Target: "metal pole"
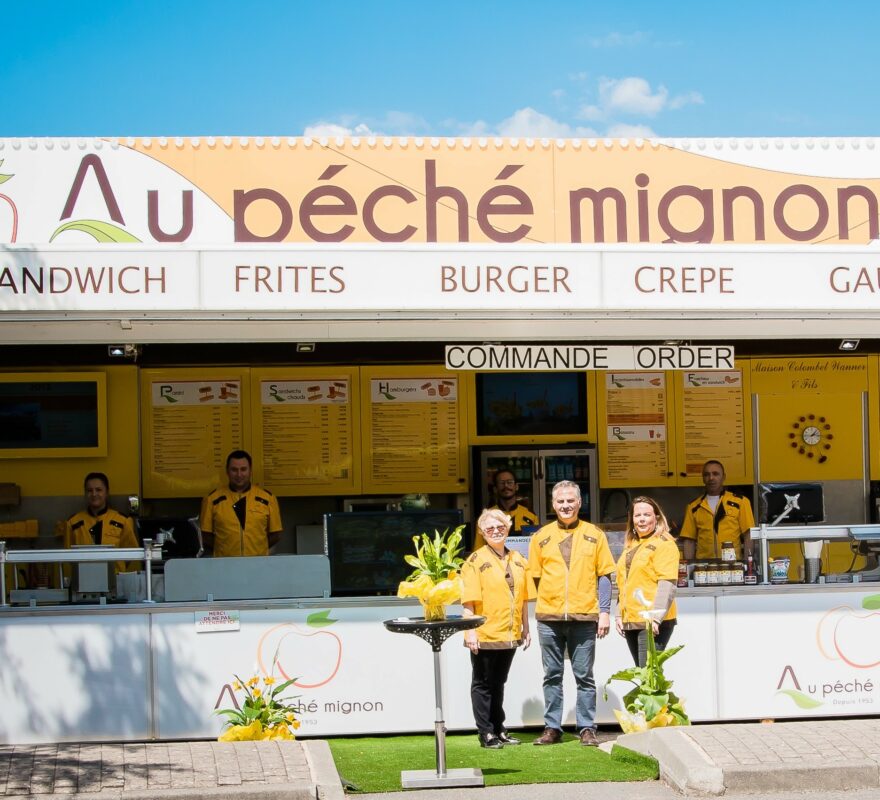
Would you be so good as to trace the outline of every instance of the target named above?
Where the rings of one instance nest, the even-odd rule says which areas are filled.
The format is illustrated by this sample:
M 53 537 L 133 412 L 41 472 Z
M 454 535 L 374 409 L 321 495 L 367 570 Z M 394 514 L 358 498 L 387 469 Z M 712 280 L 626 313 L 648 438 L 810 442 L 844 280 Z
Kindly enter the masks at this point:
M 443 707 L 440 651 L 439 647 L 433 651 L 434 663 L 435 707 L 435 738 L 436 760 L 436 770 L 438 778 L 445 778 L 447 774 L 446 763 L 445 732 L 446 732 Z
M 6 566 L 6 541 L 0 541 L 0 606 L 6 606 L 6 574 L 5 570 Z
M 151 580 L 151 569 L 152 539 L 148 538 L 144 538 L 143 544 L 146 557 L 145 562 L 145 573 L 146 577 L 145 600 L 148 603 L 152 603 Z

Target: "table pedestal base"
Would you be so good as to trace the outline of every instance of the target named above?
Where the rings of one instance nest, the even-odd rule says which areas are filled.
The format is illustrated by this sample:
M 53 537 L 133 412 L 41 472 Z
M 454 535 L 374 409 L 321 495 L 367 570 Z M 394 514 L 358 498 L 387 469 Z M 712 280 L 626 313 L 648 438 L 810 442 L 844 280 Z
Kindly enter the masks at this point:
M 474 768 L 448 769 L 442 776 L 433 770 L 407 770 L 401 772 L 401 780 L 402 788 L 409 789 L 484 786 L 482 770 Z

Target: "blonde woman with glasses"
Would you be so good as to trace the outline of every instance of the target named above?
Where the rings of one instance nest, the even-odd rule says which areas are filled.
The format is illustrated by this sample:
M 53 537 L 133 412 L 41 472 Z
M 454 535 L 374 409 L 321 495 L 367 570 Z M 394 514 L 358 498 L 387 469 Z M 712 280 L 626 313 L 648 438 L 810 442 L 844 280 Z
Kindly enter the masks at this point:
M 486 622 L 478 628 L 465 632 L 465 644 L 470 650 L 472 669 L 471 701 L 481 747 L 500 750 L 504 745 L 518 745 L 520 741 L 508 733 L 504 726 L 505 716 L 503 705 L 505 685 L 516 648 L 527 648 L 531 641 L 528 616 L 528 600 L 535 597 L 534 584 L 530 576 L 526 559 L 518 552 L 508 549 L 505 544 L 512 525 L 510 517 L 499 509 L 486 509 L 478 518 L 477 529 L 487 543 L 475 551 L 464 564 L 461 571 L 464 587 L 462 602 L 465 616 L 473 615 L 486 616 Z

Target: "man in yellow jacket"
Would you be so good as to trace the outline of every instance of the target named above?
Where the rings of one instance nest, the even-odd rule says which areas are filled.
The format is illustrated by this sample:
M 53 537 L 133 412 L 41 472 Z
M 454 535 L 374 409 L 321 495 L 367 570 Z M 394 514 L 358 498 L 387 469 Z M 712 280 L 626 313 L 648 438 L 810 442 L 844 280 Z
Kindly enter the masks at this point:
M 593 672 L 596 639 L 606 636 L 610 627 L 611 587 L 610 575 L 615 571 L 615 565 L 604 533 L 595 526 L 578 518 L 581 502 L 580 487 L 572 481 L 562 481 L 553 486 L 552 501 L 558 520 L 544 526 L 531 537 L 529 552 L 530 571 L 538 586 L 535 614 L 537 622 L 544 672 L 543 688 L 545 729 L 534 745 L 548 745 L 562 742 L 563 678 L 565 655 L 568 651 L 577 687 L 576 721 L 580 744 L 587 746 L 597 746 L 595 730 L 596 688 Z
M 499 509 L 509 516 L 512 522 L 510 533 L 518 536 L 524 526 L 535 526 L 539 525 L 537 515 L 525 506 L 520 503 L 517 495 L 519 486 L 515 474 L 507 469 L 501 469 L 494 475 L 494 482 L 496 502 L 490 509 Z M 478 528 L 475 535 L 474 552 L 487 543 Z
M 682 543 L 683 556 L 687 560 L 710 558 L 720 558 L 722 543 L 729 540 L 733 545 L 738 559 L 746 557 L 752 552 L 750 529 L 755 526 L 751 505 L 748 498 L 725 489 L 724 482 L 726 477 L 723 465 L 718 460 L 708 460 L 701 471 L 706 492 L 687 506 L 679 536 Z
M 277 499 L 268 491 L 251 483 L 252 461 L 250 454 L 243 450 L 235 450 L 227 456 L 226 469 L 229 482 L 228 487 L 220 487 L 202 500 L 200 523 L 205 549 L 217 557 L 240 556 L 264 556 L 269 554 L 269 549 L 279 541 L 283 529 Z
M 66 521 L 65 546 L 69 548 L 75 545 L 100 545 L 124 548 L 136 548 L 140 546 L 134 531 L 132 520 L 109 507 L 109 480 L 106 474 L 99 472 L 91 472 L 84 478 L 84 489 L 87 507 L 84 511 L 77 512 Z M 126 562 L 118 561 L 116 565 L 116 571 L 121 572 L 127 569 Z M 131 568 L 136 569 L 137 565 L 133 564 Z

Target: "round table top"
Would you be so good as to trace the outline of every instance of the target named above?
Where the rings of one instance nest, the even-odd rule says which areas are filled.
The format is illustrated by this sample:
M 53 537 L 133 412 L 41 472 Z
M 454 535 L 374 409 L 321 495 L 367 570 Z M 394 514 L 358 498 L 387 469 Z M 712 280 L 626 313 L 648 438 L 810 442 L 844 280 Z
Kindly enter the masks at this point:
M 439 651 L 444 641 L 457 632 L 472 629 L 480 626 L 486 621 L 485 617 L 476 615 L 467 617 L 456 615 L 451 615 L 442 620 L 427 620 L 423 617 L 403 617 L 383 621 L 384 626 L 391 632 L 414 634 L 428 642 L 434 651 Z

